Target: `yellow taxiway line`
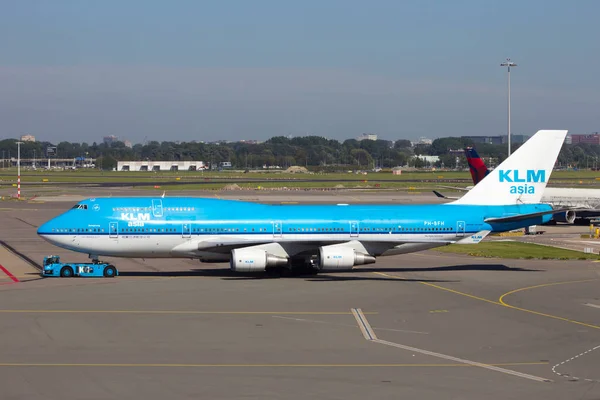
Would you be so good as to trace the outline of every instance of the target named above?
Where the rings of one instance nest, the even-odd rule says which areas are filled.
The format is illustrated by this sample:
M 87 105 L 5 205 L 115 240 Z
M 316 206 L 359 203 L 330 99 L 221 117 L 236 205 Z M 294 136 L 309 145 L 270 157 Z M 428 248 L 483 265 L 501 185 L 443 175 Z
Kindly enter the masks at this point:
M 401 367 L 472 367 L 472 365 L 455 363 L 423 364 L 415 364 L 417 363 L 405 364 L 204 364 L 162 363 L 61 363 L 0 363 L 0 367 L 121 367 L 128 368 L 143 367 L 174 368 L 172 367 L 189 368 L 375 368 L 379 368 L 390 367 L 394 368 Z M 539 365 L 547 365 L 547 362 L 517 362 L 513 363 L 507 363 L 489 364 L 487 365 L 500 366 Z
M 537 315 L 579 325 L 588 327 L 594 329 L 600 329 L 600 326 L 582 322 L 567 318 L 540 312 L 511 305 L 505 302 L 505 297 L 515 293 L 527 290 L 545 287 L 569 284 L 582 283 L 586 282 L 599 281 L 599 278 L 592 279 L 558 282 L 543 284 L 516 289 L 505 293 L 499 297 L 499 301 L 496 301 L 473 295 L 437 285 L 427 282 L 419 281 L 421 284 L 477 300 L 505 307 Z M 376 274 L 395 279 L 404 279 L 400 277 L 378 272 L 373 272 Z
M 0 313 L 12 313 L 16 314 L 23 313 L 85 313 L 112 314 L 178 314 L 221 315 L 352 315 L 352 312 L 305 311 L 205 311 L 183 310 L 65 310 L 23 309 L 0 309 Z M 365 312 L 365 314 L 379 314 L 376 312 Z

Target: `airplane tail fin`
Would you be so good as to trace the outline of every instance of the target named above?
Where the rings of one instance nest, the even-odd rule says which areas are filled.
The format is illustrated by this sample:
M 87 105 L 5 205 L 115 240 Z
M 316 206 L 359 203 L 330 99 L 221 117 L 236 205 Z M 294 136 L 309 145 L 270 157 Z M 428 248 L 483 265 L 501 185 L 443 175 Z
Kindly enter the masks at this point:
M 539 203 L 567 134 L 567 130 L 540 130 L 495 169 L 487 174 L 484 178 L 462 197 L 451 204 L 485 205 L 505 205 L 529 203 Z
M 464 148 L 464 150 L 467 160 L 474 185 L 476 185 L 488 175 L 490 171 L 487 168 L 483 160 L 479 156 L 475 149 L 471 147 Z

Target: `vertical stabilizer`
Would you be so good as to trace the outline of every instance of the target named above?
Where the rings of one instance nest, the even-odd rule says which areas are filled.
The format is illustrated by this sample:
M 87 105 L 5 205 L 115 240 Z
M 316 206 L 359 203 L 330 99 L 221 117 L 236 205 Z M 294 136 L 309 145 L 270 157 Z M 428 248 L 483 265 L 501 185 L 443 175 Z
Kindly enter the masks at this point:
M 476 185 L 488 175 L 490 171 L 487 168 L 483 160 L 479 156 L 475 149 L 471 147 L 464 148 L 466 158 L 468 163 L 471 176 L 472 176 L 473 184 Z
M 484 178 L 462 197 L 451 204 L 488 205 L 506 205 L 528 203 L 539 203 L 544 191 L 561 148 L 564 142 L 567 132 L 566 130 L 540 130 L 495 169 L 487 174 Z

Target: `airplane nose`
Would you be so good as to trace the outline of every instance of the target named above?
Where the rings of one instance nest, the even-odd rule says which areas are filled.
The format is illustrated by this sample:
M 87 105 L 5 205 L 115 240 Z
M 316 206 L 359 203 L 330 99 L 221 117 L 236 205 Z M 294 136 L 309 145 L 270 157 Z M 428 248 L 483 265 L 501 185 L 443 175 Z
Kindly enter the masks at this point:
M 48 238 L 51 232 L 52 232 L 51 223 L 47 222 L 39 226 L 37 230 L 37 234 L 44 239 L 50 241 Z

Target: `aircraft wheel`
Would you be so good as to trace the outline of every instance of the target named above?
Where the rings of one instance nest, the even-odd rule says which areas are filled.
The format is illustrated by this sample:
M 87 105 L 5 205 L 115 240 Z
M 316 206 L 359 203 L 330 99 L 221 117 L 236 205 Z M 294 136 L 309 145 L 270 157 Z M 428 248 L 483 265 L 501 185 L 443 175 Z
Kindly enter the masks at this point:
M 103 272 L 104 277 L 115 277 L 116 273 L 116 270 L 114 266 L 110 265 L 106 267 Z
M 65 267 L 61 268 L 60 275 L 62 277 L 72 277 L 74 276 L 74 272 L 73 269 L 69 266 L 63 266 Z

